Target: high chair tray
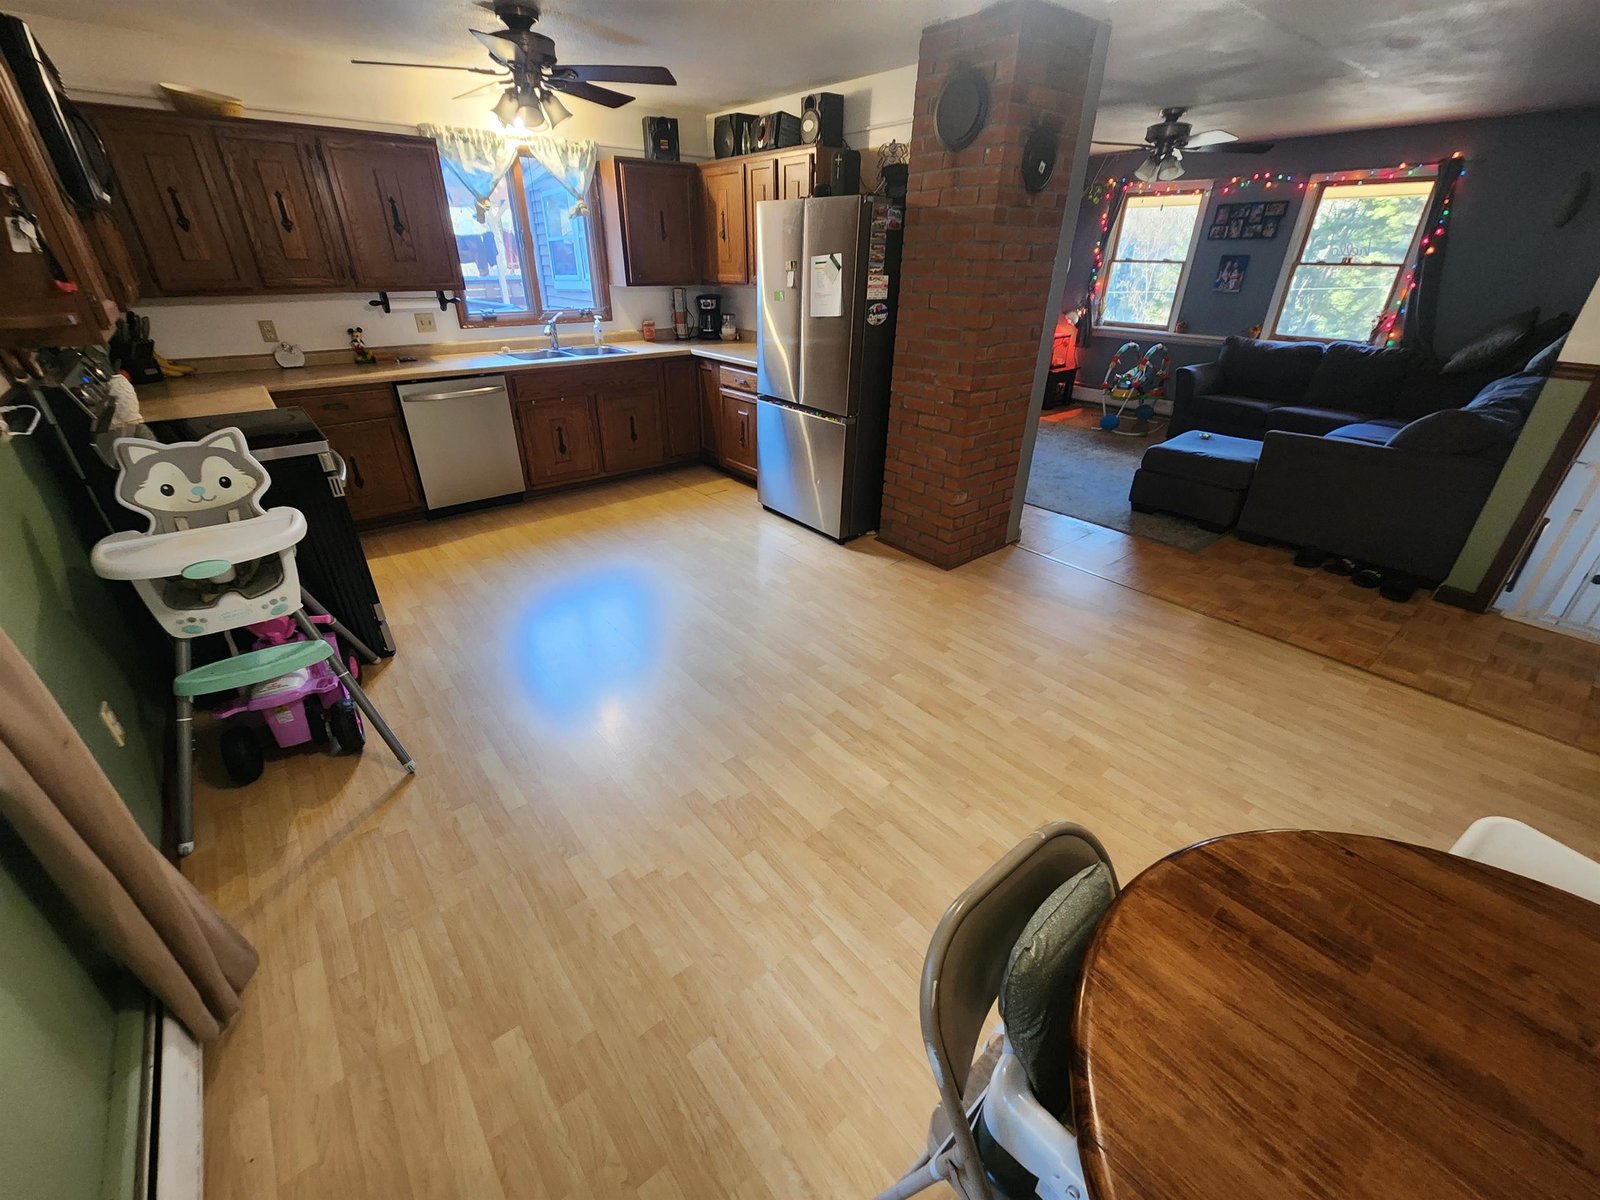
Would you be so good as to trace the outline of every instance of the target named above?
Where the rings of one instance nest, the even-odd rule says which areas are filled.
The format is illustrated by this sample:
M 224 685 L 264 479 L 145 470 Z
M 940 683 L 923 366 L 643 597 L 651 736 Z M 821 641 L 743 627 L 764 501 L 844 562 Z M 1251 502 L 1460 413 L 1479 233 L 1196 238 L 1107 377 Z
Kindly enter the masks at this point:
M 233 565 L 272 555 L 298 543 L 306 535 L 307 525 L 299 509 L 285 507 L 268 510 L 264 515 L 241 521 L 164 534 L 121 532 L 107 536 L 96 544 L 91 553 L 91 567 L 101 578 L 127 580 L 170 578 L 184 574 L 186 568 L 199 564 L 219 562 Z

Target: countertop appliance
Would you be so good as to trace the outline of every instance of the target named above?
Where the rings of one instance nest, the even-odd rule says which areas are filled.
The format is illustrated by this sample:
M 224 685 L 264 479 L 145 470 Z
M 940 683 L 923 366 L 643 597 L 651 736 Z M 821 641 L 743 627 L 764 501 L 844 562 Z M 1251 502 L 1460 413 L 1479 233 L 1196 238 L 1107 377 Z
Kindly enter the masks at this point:
M 762 201 L 756 205 L 757 294 L 759 303 L 757 436 L 758 494 L 764 506 L 842 541 L 876 529 L 880 511 L 904 208 L 880 195 Z
M 399 385 L 397 391 L 429 514 L 520 496 L 526 489 L 518 438 L 505 380 L 503 376 L 478 376 Z
M 703 339 L 716 339 L 720 337 L 722 320 L 721 308 L 722 300 L 720 293 L 702 293 L 696 296 L 696 306 L 698 314 L 697 336 Z
M 0 13 L 0 54 L 10 69 L 25 104 L 50 157 L 63 191 L 75 206 L 85 209 L 110 207 L 113 174 L 103 147 L 91 124 L 65 95 L 60 76 L 24 21 L 12 16 Z
M 307 521 L 307 535 L 297 548 L 297 562 L 304 589 L 378 655 L 392 655 L 396 648 L 345 497 L 345 464 L 307 413 L 301 408 L 288 407 L 154 423 L 151 428 L 157 439 L 168 442 L 198 440 L 221 429 L 236 427 L 243 433 L 253 455 L 264 465 L 273 480 L 264 498 L 264 507 L 287 506 L 299 509 Z M 144 519 L 123 508 L 134 529 L 143 527 Z

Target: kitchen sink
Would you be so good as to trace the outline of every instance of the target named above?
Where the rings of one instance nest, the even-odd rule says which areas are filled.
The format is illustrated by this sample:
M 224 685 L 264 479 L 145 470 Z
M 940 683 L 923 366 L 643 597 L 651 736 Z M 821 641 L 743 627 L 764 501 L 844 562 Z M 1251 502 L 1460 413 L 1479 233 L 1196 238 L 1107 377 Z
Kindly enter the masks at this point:
M 596 357 L 626 355 L 632 352 L 623 348 L 607 345 L 589 345 L 562 349 L 561 354 L 566 356 L 581 357 Z
M 568 351 L 562 350 L 546 349 L 507 352 L 507 356 L 524 362 L 536 362 L 554 360 L 569 357 Z

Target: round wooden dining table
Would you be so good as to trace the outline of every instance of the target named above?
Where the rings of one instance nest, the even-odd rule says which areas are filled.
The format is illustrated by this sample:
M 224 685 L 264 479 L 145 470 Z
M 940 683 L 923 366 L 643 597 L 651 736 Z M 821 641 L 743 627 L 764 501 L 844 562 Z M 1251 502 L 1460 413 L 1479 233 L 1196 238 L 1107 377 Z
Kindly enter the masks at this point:
M 1241 834 L 1198 844 L 1159 861 L 1127 885 L 1102 921 L 1085 959 L 1074 1032 L 1073 1096 L 1080 1151 L 1093 1200 L 1293 1200 L 1340 1197 L 1392 1200 L 1591 1200 L 1600 1195 L 1600 906 L 1536 882 L 1448 854 L 1379 838 L 1295 830 Z

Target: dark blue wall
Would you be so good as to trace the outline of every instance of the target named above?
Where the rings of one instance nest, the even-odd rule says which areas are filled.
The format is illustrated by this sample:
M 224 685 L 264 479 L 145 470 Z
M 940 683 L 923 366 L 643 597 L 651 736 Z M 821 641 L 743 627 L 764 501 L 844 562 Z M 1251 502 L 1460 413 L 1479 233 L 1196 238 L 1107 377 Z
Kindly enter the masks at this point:
M 1446 355 L 1496 318 L 1537 305 L 1546 316 L 1564 311 L 1576 314 L 1600 275 L 1600 108 L 1280 140 L 1268 155 L 1193 155 L 1186 160 L 1187 178 L 1216 180 L 1203 220 L 1209 222 L 1217 204 L 1247 199 L 1288 198 L 1292 204 L 1275 240 L 1201 240 L 1179 312 L 1197 335 L 1241 333 L 1264 321 L 1284 258 L 1293 243 L 1293 228 L 1302 194 L 1293 190 L 1219 192 L 1228 177 L 1266 171 L 1299 175 L 1439 160 L 1460 149 L 1470 160 L 1450 222 L 1435 334 L 1435 349 Z M 1084 202 L 1076 231 L 1063 309 L 1077 308 L 1084 294 L 1102 207 Z M 1581 169 L 1595 177 L 1595 193 L 1579 215 L 1561 230 L 1552 226 L 1556 199 Z M 1097 387 L 1122 335 L 1096 336 L 1080 367 L 1078 382 Z M 1249 254 L 1251 263 L 1239 294 L 1214 293 L 1211 284 L 1223 254 Z M 1136 153 L 1091 161 L 1092 177 L 1127 176 L 1140 160 Z M 1214 360 L 1218 346 L 1167 342 L 1175 365 Z

